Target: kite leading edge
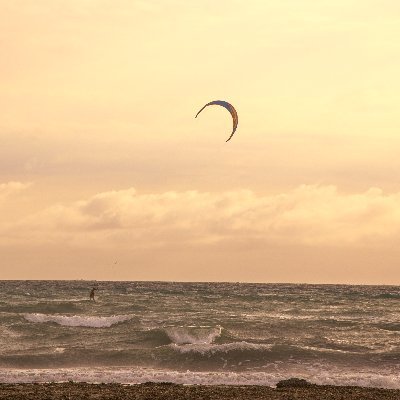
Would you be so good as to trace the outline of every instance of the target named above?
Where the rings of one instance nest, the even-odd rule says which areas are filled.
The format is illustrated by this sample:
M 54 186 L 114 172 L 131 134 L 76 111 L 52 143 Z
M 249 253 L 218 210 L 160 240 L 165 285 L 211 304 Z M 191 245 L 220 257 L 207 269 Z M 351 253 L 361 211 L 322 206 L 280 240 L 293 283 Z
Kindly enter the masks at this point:
M 238 123 L 238 115 L 234 107 L 229 103 L 225 101 L 220 100 L 216 100 L 208 103 L 203 107 L 200 110 L 196 115 L 196 118 L 205 107 L 212 105 L 218 105 L 223 107 L 227 109 L 230 113 L 232 117 L 233 121 L 233 128 L 232 132 L 230 136 L 226 141 L 227 142 L 231 139 L 236 130 Z

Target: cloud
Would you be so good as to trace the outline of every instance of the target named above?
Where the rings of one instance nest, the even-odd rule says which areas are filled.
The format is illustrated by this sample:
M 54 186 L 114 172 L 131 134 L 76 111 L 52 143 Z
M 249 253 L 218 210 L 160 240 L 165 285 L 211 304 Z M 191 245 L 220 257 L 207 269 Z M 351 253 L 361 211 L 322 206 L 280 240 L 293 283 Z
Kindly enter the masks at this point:
M 13 195 L 31 186 L 31 183 L 24 183 L 13 181 L 10 182 L 1 184 L 0 185 L 0 202 Z
M 80 247 L 110 247 L 130 249 L 174 246 L 235 246 L 240 245 L 263 246 L 267 244 L 319 246 L 385 246 L 400 238 L 400 193 L 386 194 L 376 187 L 359 194 L 340 193 L 335 186 L 303 185 L 288 192 L 271 195 L 262 195 L 249 190 L 226 191 L 217 193 L 193 191 L 171 191 L 160 193 L 139 193 L 134 189 L 103 192 L 86 199 L 71 203 L 54 205 L 15 223 L 1 227 L 3 235 L 14 242 L 47 243 L 67 244 Z M 21 188 L 24 184 L 11 183 L 0 186 L 0 193 Z

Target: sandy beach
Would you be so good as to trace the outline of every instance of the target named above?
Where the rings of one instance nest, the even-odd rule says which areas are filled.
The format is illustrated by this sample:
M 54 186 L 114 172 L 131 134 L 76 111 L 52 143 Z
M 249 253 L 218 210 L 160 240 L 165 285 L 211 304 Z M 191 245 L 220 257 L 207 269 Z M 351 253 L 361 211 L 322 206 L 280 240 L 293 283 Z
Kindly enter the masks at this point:
M 182 385 L 166 383 L 147 383 L 136 385 L 106 384 L 69 383 L 25 384 L 0 384 L 0 399 L 23 400 L 27 399 L 38 400 L 50 399 L 54 400 L 61 399 L 116 399 L 120 400 L 127 399 L 151 399 L 180 400 L 213 399 L 220 400 L 224 399 L 281 400 L 312 400 L 320 399 L 325 400 L 400 400 L 400 390 L 358 387 L 320 386 L 273 388 L 265 386 L 222 386 Z

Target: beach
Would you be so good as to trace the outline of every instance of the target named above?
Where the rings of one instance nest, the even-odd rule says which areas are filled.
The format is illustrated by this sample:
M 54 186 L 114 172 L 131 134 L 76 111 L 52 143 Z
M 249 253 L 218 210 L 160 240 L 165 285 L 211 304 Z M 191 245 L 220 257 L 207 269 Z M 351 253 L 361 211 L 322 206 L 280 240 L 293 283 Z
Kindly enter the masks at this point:
M 23 384 L 0 384 L 0 399 L 24 400 L 29 399 L 41 400 L 48 399 L 56 400 L 61 399 L 116 399 L 120 400 L 127 399 L 148 399 L 181 400 L 211 399 L 220 400 L 237 399 L 268 400 L 306 400 L 310 399 L 337 400 L 341 399 L 352 400 L 400 400 L 400 390 L 358 387 L 323 386 L 313 385 L 306 387 L 273 388 L 266 386 L 261 386 L 183 385 L 167 383 L 145 383 L 137 385 L 107 384 L 94 384 L 67 382 L 69 383 Z

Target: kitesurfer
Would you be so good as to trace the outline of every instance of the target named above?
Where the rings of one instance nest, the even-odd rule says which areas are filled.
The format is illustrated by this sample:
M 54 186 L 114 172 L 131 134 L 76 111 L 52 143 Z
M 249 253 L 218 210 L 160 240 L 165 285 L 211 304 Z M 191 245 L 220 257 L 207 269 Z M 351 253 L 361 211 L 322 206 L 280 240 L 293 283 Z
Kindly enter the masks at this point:
M 90 300 L 96 301 L 95 300 L 95 290 L 97 290 L 96 288 L 92 288 L 91 292 L 90 293 Z

